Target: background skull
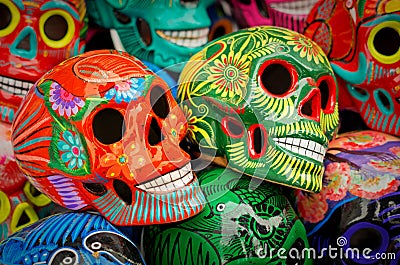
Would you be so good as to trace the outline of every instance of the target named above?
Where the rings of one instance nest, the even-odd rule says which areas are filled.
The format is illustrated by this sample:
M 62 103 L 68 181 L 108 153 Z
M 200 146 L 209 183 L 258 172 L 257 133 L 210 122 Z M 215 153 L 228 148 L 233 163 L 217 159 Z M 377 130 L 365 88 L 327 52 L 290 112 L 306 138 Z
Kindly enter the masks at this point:
M 280 26 L 302 33 L 305 25 L 305 21 L 309 13 L 317 0 L 291 0 L 287 1 L 279 0 L 228 0 L 231 7 L 232 14 L 241 28 L 266 25 Z
M 86 8 L 84 0 L 60 1 L 40 0 L 36 1 L 0 0 L 0 7 L 0 120 L 11 123 L 24 95 L 43 74 L 65 59 L 83 52 L 87 27 Z
M 333 137 L 338 125 L 338 110 L 336 98 L 336 81 L 327 59 L 320 48 L 311 40 L 296 32 L 279 27 L 265 26 L 241 30 L 227 35 L 207 45 L 203 50 L 192 57 L 185 67 L 179 80 L 178 95 L 189 122 L 190 139 L 206 149 L 205 153 L 215 150 L 218 157 L 226 157 L 228 166 L 245 173 L 274 182 L 312 191 L 319 191 L 322 185 L 323 159 L 329 140 Z
M 315 264 L 397 264 L 400 256 L 398 239 L 400 232 L 399 228 L 400 220 L 399 209 L 400 205 L 399 196 L 400 156 L 399 138 L 391 135 L 375 131 L 358 131 L 341 134 L 330 143 L 325 162 L 326 167 L 322 191 L 317 194 L 311 194 L 301 191 L 297 191 L 296 207 L 300 217 L 305 225 L 311 246 L 316 250 L 319 257 L 325 257 L 318 260 Z M 330 247 L 336 249 L 336 255 L 330 255 L 322 250 Z M 359 255 L 349 252 L 353 249 L 359 250 Z M 340 251 L 347 255 L 339 255 Z
M 204 210 L 192 218 L 175 224 L 158 226 L 148 226 L 144 228 L 144 244 L 149 247 L 146 250 L 146 257 L 150 264 L 212 264 L 216 265 L 229 264 L 302 264 L 311 264 L 311 259 L 296 256 L 309 246 L 305 233 L 305 229 L 288 201 L 279 190 L 279 186 L 259 181 L 252 182 L 251 178 L 223 168 L 210 169 L 198 173 L 201 187 L 207 197 L 207 203 Z M 279 259 L 282 255 L 287 255 L 287 259 Z
M 161 67 L 173 66 L 179 64 L 174 71 L 180 72 L 182 66 L 191 56 L 202 48 L 207 43 L 209 30 L 211 23 L 210 19 L 207 13 L 207 8 L 212 5 L 215 1 L 211 0 L 187 0 L 155 1 L 147 0 L 143 1 L 133 0 L 115 1 L 117 0 L 87 0 L 88 9 L 88 13 L 92 21 L 99 26 L 109 29 L 114 29 L 111 35 L 115 49 L 122 49 L 142 60 L 147 61 Z
M 307 27 L 304 34 L 314 40 L 323 48 L 331 62 L 333 70 L 342 84 L 340 88 L 340 108 L 353 110 L 359 113 L 367 126 L 371 129 L 400 136 L 400 3 L 396 0 L 378 0 L 358 1 L 330 0 L 328 1 L 321 1 L 314 7 L 307 20 Z
M 126 53 L 106 50 L 99 50 L 77 56 L 63 62 L 44 75 L 29 92 L 22 105 L 13 124 L 12 141 L 17 162 L 22 170 L 36 187 L 56 202 L 69 209 L 95 209 L 113 223 L 119 225 L 129 225 L 170 222 L 184 219 L 201 211 L 204 198 L 192 173 L 188 154 L 180 150 L 179 143 L 186 133 L 187 127 L 183 112 L 178 107 L 166 83 L 143 65 L 140 61 Z

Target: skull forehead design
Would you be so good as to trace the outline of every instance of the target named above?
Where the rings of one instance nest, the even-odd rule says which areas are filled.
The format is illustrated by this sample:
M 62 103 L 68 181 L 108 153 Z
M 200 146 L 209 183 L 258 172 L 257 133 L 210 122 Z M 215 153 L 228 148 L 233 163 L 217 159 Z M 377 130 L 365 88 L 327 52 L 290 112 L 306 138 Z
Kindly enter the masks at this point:
M 164 81 L 147 69 L 140 61 L 126 53 L 106 50 L 100 50 L 82 54 L 64 61 L 43 76 L 29 92 L 22 105 L 14 123 L 12 140 L 16 158 L 21 168 L 35 186 L 61 205 L 70 209 L 90 208 L 98 211 L 114 224 L 127 225 L 170 222 L 184 219 L 200 211 L 202 207 L 203 195 L 198 187 L 197 181 L 191 170 L 189 155 L 180 149 L 179 144 L 186 133 L 187 127 L 185 118 Z
M 0 104 L 1 120 L 8 122 L 12 122 L 15 113 L 26 93 L 41 76 L 53 67 L 65 59 L 83 52 L 87 27 L 86 6 L 84 0 L 61 1 L 37 0 L 39 1 L 1 0 L 0 5 L 0 54 Z
M 399 198 L 400 174 L 400 138 L 388 134 L 376 131 L 359 131 L 342 134 L 331 141 L 326 156 L 325 163 L 326 169 L 321 192 L 317 194 L 308 194 L 301 191 L 297 192 L 296 208 L 308 231 L 310 242 L 319 252 L 329 244 L 334 246 L 339 236 L 344 238 L 350 244 L 341 246 L 346 250 L 349 246 L 361 250 L 369 247 L 371 256 L 377 253 L 396 252 L 399 258 L 399 246 L 398 241 L 400 218 L 399 212 L 400 202 Z M 355 257 L 349 257 L 349 260 L 337 260 L 333 263 L 329 260 L 322 261 L 323 264 L 366 264 Z M 326 255 L 326 259 L 333 258 Z
M 332 64 L 333 71 L 343 83 L 340 87 L 341 98 L 343 98 L 342 108 L 349 108 L 359 112 L 368 127 L 372 129 L 400 136 L 400 4 L 397 0 L 349 1 L 322 1 L 314 7 L 307 20 L 307 27 L 304 34 L 312 38 L 323 48 Z M 342 39 L 350 40 L 343 43 Z
M 317 45 L 309 39 L 298 33 L 287 29 L 270 26 L 264 26 L 237 31 L 209 44 L 200 52 L 191 58 L 182 73 L 179 82 L 178 95 L 189 122 L 190 136 L 194 142 L 211 150 L 217 150 L 216 156 L 226 157 L 228 166 L 254 176 L 291 186 L 312 191 L 320 191 L 323 171 L 323 159 L 329 140 L 333 137 L 338 125 L 338 110 L 336 96 L 336 81 L 327 59 Z
M 291 0 L 287 1 L 281 0 L 228 0 L 232 8 L 232 13 L 238 24 L 242 27 L 249 27 L 265 25 L 281 26 L 298 32 L 303 32 L 307 16 L 317 1 L 318 0 Z
M 277 259 L 277 250 L 281 248 L 287 252 L 292 251 L 300 252 L 309 246 L 304 226 L 298 218 L 286 197 L 281 193 L 278 187 L 270 183 L 262 182 L 252 182 L 251 178 L 224 168 L 215 169 L 208 169 L 198 173 L 199 181 L 207 199 L 207 203 L 204 210 L 196 216 L 178 224 L 149 227 L 144 230 L 145 244 L 150 246 L 146 252 L 149 262 L 153 264 L 182 264 L 178 261 L 190 256 L 192 260 L 199 261 L 209 259 L 209 264 L 243 264 L 247 262 L 254 264 L 274 264 Z M 296 260 L 289 257 L 283 264 L 309 264 L 310 260 L 300 258 Z M 203 250 L 198 251 L 199 247 Z
M 133 0 L 115 1 L 117 0 L 87 0 L 88 9 L 88 13 L 94 22 L 103 27 L 113 29 L 112 39 L 115 47 L 119 49 L 123 49 L 129 53 L 141 59 L 155 64 L 161 67 L 168 67 L 177 64 L 179 69 L 174 69 L 174 71 L 180 71 L 182 67 L 181 63 L 185 63 L 193 54 L 197 52 L 207 43 L 209 30 L 211 23 L 210 19 L 207 13 L 207 8 L 216 1 L 210 0 L 188 1 L 189 0 L 153 1 L 147 0 L 143 1 Z

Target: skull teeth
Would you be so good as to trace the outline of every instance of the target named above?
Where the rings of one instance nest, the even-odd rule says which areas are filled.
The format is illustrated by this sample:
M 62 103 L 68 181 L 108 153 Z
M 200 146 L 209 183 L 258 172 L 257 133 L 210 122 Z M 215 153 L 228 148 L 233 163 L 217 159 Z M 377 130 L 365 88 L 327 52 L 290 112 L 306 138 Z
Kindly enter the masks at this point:
M 146 191 L 155 193 L 160 192 L 171 192 L 180 189 L 185 186 L 193 180 L 194 176 L 191 167 L 190 162 L 183 167 L 174 171 L 168 173 L 158 177 L 150 181 L 141 184 L 136 186 L 138 188 Z
M 177 45 L 189 48 L 194 48 L 204 46 L 208 41 L 209 28 L 201 28 L 201 29 L 189 30 L 158 30 L 156 31 L 159 36 L 164 39 L 168 41 Z
M 302 139 L 298 138 L 293 138 L 289 137 L 287 138 L 274 138 L 274 140 L 278 146 L 279 146 L 285 149 L 303 156 L 306 156 L 312 159 L 322 163 L 327 149 L 322 145 L 316 142 L 309 140 Z
M 30 88 L 34 85 L 34 83 L 18 80 L 11 78 L 0 76 L 0 89 L 14 95 L 21 96 L 25 96 Z
M 289 1 L 283 2 L 271 3 L 271 8 L 283 13 L 294 15 L 307 15 L 311 10 L 314 5 L 317 1 L 318 0 L 299 0 L 295 1 Z

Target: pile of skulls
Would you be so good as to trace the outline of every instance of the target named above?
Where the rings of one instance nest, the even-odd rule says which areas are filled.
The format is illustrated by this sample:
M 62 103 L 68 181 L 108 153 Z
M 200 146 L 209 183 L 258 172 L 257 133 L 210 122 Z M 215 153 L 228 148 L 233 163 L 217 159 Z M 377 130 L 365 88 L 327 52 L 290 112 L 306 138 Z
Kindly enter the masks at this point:
M 289 264 L 396 264 L 400 258 L 399 194 L 400 178 L 400 5 L 396 0 L 368 0 L 272 1 L 246 0 L 218 1 L 186 0 L 156 1 L 114 0 L 34 1 L 0 0 L 0 146 L 0 264 Z

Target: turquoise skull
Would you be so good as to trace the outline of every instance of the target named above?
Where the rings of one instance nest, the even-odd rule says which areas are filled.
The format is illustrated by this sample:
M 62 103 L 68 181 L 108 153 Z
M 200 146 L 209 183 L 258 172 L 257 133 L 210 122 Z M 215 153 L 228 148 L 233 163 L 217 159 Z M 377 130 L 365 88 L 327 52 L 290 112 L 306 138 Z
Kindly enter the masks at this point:
M 207 8 L 215 1 L 211 0 L 178 0 L 162 1 L 146 0 L 142 1 L 134 0 L 87 0 L 87 7 L 89 16 L 95 24 L 105 28 L 110 29 L 110 34 L 116 49 L 121 49 L 137 57 L 142 60 L 150 62 L 161 67 L 167 67 L 186 62 L 192 55 L 200 50 L 208 41 L 209 28 L 211 24 L 210 18 L 207 13 Z M 183 67 L 178 65 L 173 71 L 179 71 Z

